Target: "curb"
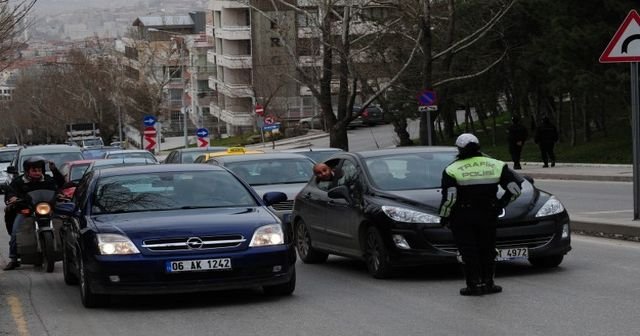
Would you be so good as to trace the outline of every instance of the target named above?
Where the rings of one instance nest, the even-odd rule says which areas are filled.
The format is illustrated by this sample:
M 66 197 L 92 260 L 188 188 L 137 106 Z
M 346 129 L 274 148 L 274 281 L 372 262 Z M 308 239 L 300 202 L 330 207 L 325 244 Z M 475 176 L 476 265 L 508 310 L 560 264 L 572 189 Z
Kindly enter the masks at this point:
M 583 231 L 586 235 L 599 236 L 606 235 L 618 238 L 621 236 L 640 238 L 640 223 L 636 226 L 612 223 L 606 223 L 606 220 L 596 221 L 580 218 L 576 219 L 571 219 L 570 223 L 572 231 Z
M 633 176 L 616 176 L 594 175 L 567 174 L 557 174 L 535 173 L 536 172 L 530 173 L 522 172 L 521 175 L 527 175 L 535 179 L 539 179 L 543 180 L 547 179 L 564 180 L 571 180 L 594 181 L 602 181 L 625 182 L 633 182 Z

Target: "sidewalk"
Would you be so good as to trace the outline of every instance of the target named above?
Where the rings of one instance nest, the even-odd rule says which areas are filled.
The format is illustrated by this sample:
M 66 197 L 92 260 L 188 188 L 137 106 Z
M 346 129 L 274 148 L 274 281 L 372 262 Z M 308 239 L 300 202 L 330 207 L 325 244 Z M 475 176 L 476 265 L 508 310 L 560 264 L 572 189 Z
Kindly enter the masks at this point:
M 521 162 L 523 170 L 518 170 L 519 174 L 527 175 L 535 179 L 548 180 L 565 180 L 633 182 L 633 165 L 599 164 L 557 163 L 555 167 L 542 168 L 542 162 Z M 633 210 L 626 212 L 615 212 L 594 214 L 589 216 L 571 216 L 572 230 L 583 232 L 590 235 L 629 239 L 638 241 L 640 236 L 640 221 L 633 221 Z M 308 135 L 276 141 L 274 150 L 278 150 L 309 146 L 309 140 L 327 137 L 329 134 L 312 129 Z M 268 151 L 272 150 L 273 143 L 269 142 L 265 144 L 254 144 L 247 147 Z M 183 138 L 175 139 L 167 138 L 167 142 L 181 147 L 184 142 Z M 509 166 L 513 166 L 512 162 L 508 162 Z

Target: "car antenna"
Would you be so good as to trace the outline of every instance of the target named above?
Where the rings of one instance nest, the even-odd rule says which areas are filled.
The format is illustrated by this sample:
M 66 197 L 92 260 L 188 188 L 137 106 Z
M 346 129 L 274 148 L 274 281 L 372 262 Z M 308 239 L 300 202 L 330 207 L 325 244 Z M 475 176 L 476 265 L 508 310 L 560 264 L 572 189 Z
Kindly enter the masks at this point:
M 377 149 L 380 149 L 380 147 L 371 128 L 370 129 L 370 130 L 372 137 Z

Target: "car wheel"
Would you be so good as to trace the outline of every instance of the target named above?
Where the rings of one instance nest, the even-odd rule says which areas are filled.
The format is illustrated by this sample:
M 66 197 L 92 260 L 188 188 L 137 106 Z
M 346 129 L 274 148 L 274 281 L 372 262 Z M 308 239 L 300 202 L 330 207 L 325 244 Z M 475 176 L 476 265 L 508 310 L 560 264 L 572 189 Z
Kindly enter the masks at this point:
M 106 304 L 108 297 L 105 295 L 101 295 L 93 293 L 90 288 L 86 268 L 83 261 L 81 257 L 79 258 L 80 282 L 81 300 L 83 305 L 87 308 L 93 308 L 100 307 Z
M 390 277 L 392 268 L 387 247 L 385 245 L 379 230 L 375 227 L 368 227 L 366 235 L 365 260 L 369 273 L 375 278 L 381 279 Z
M 60 244 L 63 246 L 63 259 L 62 263 L 63 269 L 63 276 L 65 284 L 70 285 L 76 285 L 78 284 L 78 280 L 77 276 L 73 272 L 70 267 L 69 255 L 67 249 L 64 244 Z
M 306 122 L 302 122 L 304 123 L 301 123 L 301 127 L 304 129 L 310 129 L 310 124 Z
M 289 281 L 285 283 L 277 285 L 267 286 L 263 286 L 263 290 L 266 295 L 273 296 L 286 296 L 290 295 L 294 292 L 296 284 L 296 276 L 295 267 L 293 267 L 292 275 Z
M 299 220 L 296 224 L 296 231 L 295 235 L 296 249 L 301 260 L 305 263 L 313 264 L 314 263 L 322 263 L 326 261 L 328 257 L 328 254 L 317 250 L 312 247 L 312 242 L 309 231 L 306 225 L 303 220 Z
M 529 262 L 535 267 L 544 268 L 553 268 L 558 266 L 562 263 L 564 256 L 565 255 L 551 255 L 553 256 L 535 257 L 529 258 Z

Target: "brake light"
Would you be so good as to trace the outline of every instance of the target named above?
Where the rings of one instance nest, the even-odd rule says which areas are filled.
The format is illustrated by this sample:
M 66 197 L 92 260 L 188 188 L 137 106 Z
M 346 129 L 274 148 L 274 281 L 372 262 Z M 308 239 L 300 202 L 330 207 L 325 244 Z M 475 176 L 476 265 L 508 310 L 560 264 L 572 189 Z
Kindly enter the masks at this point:
M 368 112 L 366 109 L 362 114 L 363 117 L 368 117 Z
M 19 211 L 21 212 L 20 213 L 24 215 L 29 215 L 30 213 L 30 209 L 23 209 Z

